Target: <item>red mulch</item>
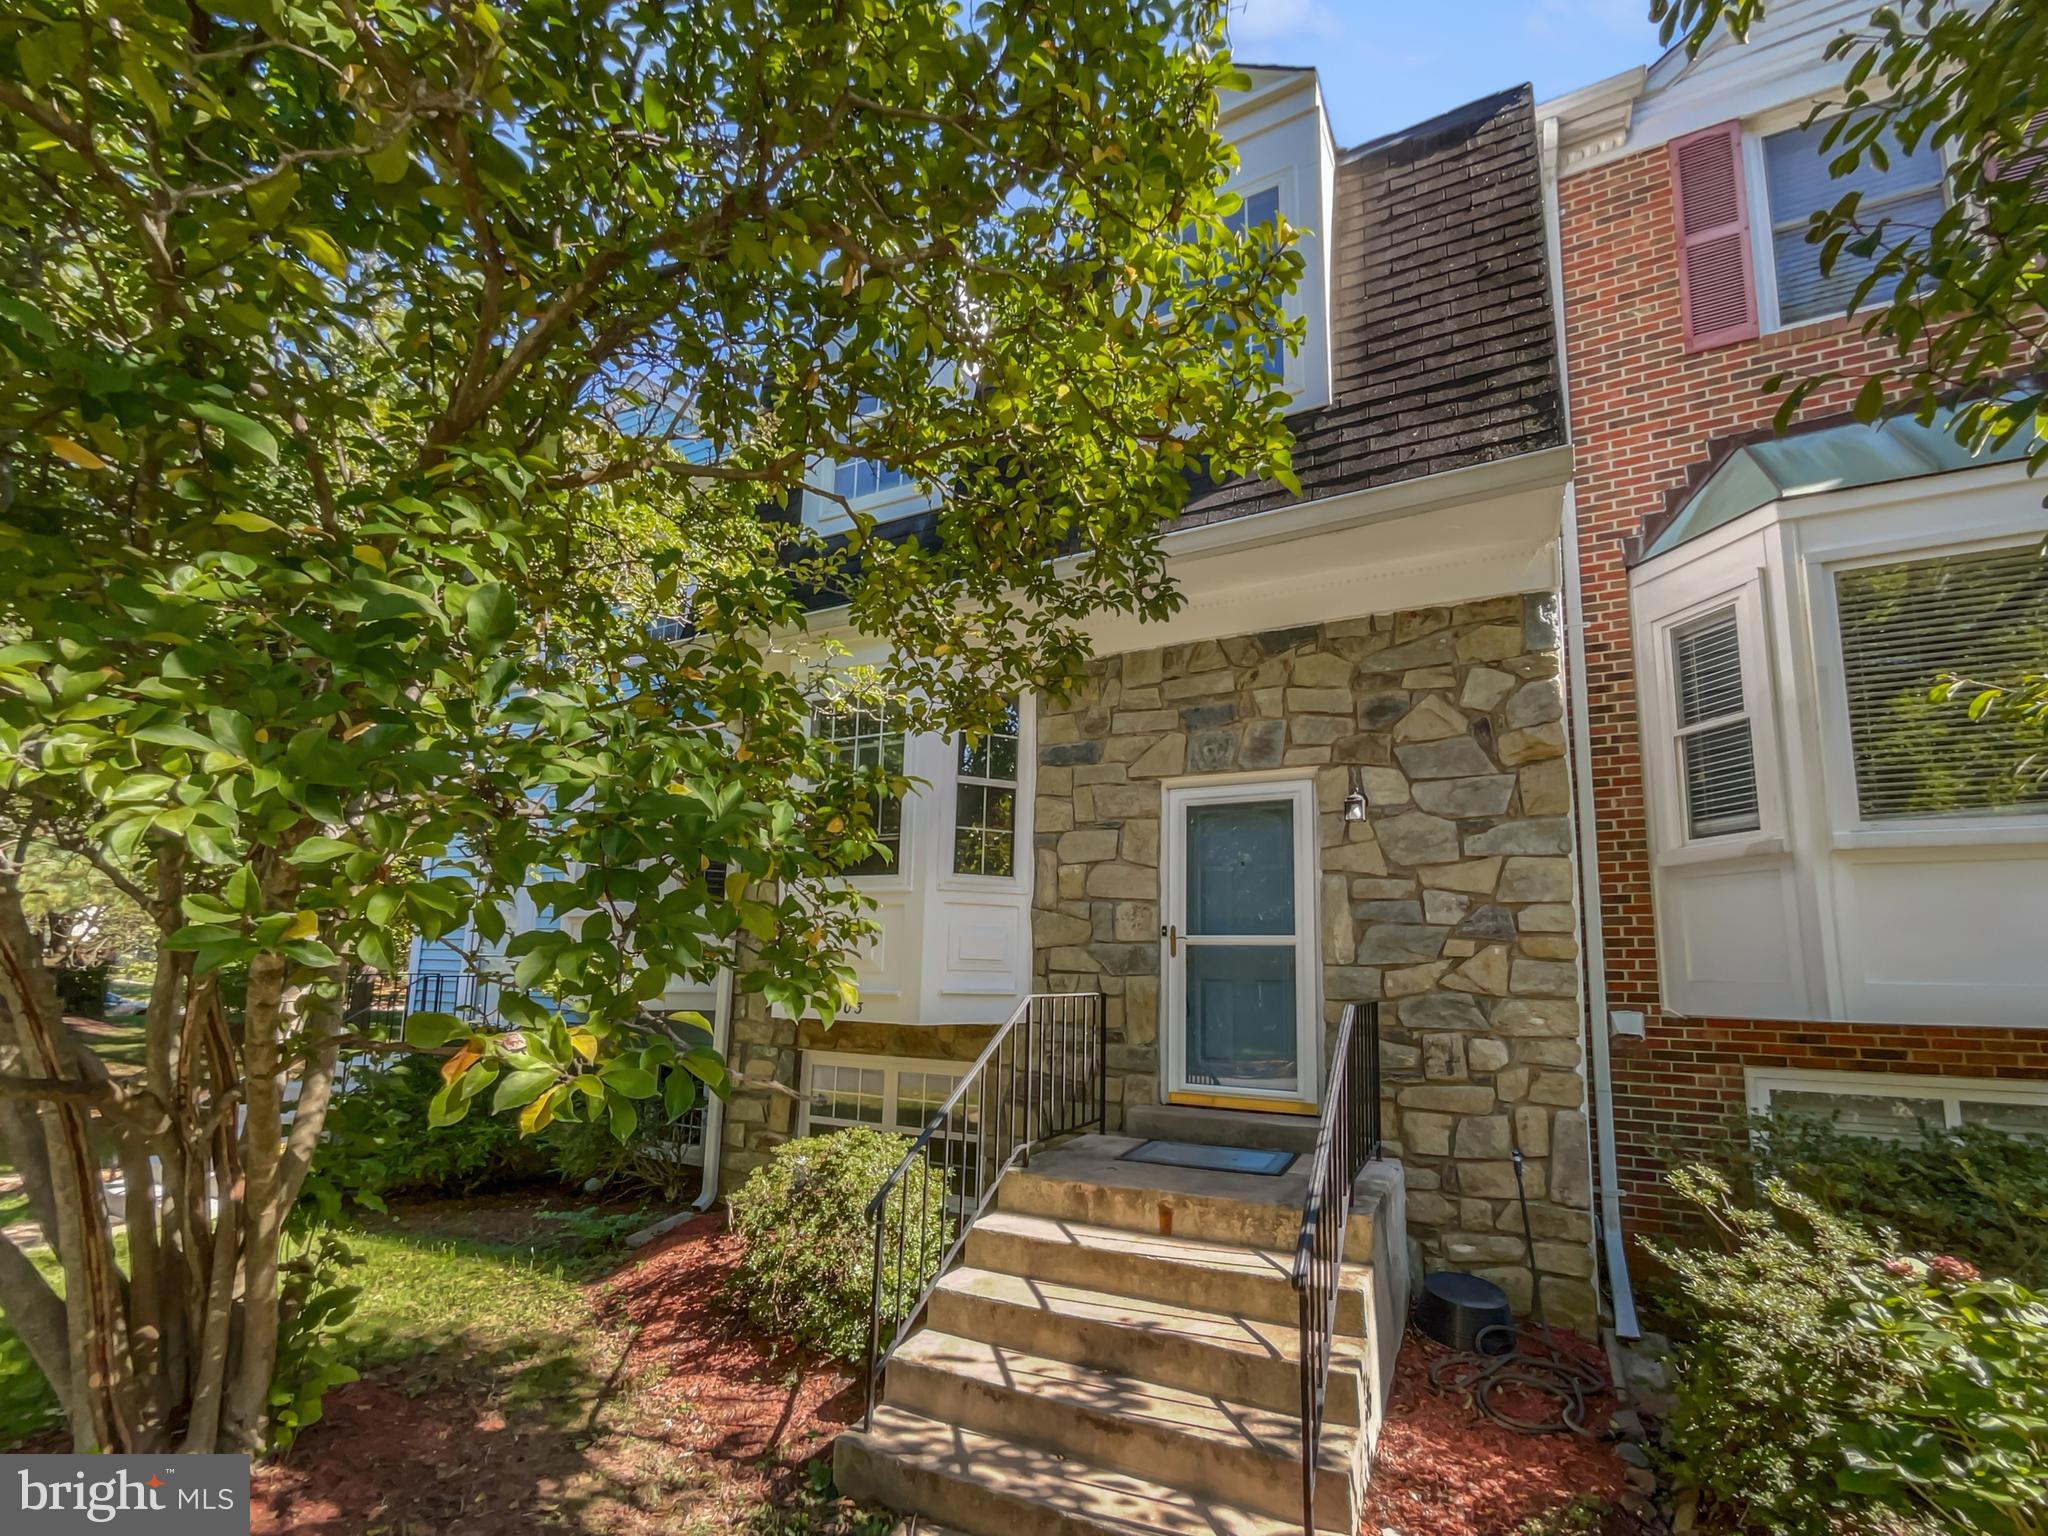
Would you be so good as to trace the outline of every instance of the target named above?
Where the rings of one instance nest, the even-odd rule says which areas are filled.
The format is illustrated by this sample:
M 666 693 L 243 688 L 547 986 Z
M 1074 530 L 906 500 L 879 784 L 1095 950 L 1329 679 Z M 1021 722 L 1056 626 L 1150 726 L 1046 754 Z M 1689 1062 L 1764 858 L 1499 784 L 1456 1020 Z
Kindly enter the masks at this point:
M 859 1413 L 852 1378 L 826 1362 L 772 1344 L 718 1304 L 718 1291 L 739 1255 L 721 1214 L 693 1220 L 613 1274 L 588 1285 L 593 1328 L 621 1346 L 606 1391 L 584 1424 L 509 1423 L 487 1388 L 446 1387 L 412 1398 L 401 1393 L 402 1372 L 340 1388 L 327 1397 L 325 1417 L 284 1460 L 257 1469 L 253 1493 L 252 1536 L 520 1536 L 535 1531 L 606 1532 L 629 1536 L 742 1524 L 759 1499 L 789 1493 L 810 1458 Z
M 1449 1351 L 1411 1330 L 1403 1344 L 1361 1523 L 1366 1536 L 1509 1536 L 1527 1519 L 1559 1509 L 1583 1494 L 1616 1501 L 1627 1488 L 1626 1469 L 1609 1442 L 1573 1434 L 1521 1435 L 1492 1421 L 1460 1395 L 1431 1387 L 1430 1366 Z M 1558 1341 L 1607 1377 L 1604 1354 L 1596 1344 L 1561 1333 Z M 1587 1424 L 1602 1431 L 1617 1406 L 1613 1396 L 1605 1393 L 1588 1404 Z M 1534 1417 L 1540 1405 L 1534 1400 L 1518 1405 L 1504 1396 L 1498 1405 L 1519 1416 Z
M 741 1241 L 727 1233 L 723 1212 L 708 1214 L 675 1231 L 633 1264 L 600 1283 L 599 1314 L 609 1326 L 637 1329 L 629 1360 L 635 1366 L 658 1365 L 663 1373 L 641 1400 L 665 1408 L 675 1441 L 725 1462 L 758 1467 L 766 1457 L 770 1472 L 788 1470 L 811 1456 L 860 1415 L 856 1377 L 830 1361 L 772 1343 L 719 1305 L 719 1291 L 741 1256 Z

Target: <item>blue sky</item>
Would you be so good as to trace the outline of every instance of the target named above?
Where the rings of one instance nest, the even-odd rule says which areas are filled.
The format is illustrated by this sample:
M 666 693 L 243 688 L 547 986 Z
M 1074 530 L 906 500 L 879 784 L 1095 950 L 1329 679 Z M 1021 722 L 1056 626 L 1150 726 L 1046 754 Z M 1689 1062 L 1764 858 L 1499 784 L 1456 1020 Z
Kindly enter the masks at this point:
M 1501 88 L 1532 80 L 1538 101 L 1656 58 L 1659 50 L 1647 0 L 1230 0 L 1233 52 L 1244 62 L 1313 65 L 1319 69 L 1339 145 L 1353 145 Z

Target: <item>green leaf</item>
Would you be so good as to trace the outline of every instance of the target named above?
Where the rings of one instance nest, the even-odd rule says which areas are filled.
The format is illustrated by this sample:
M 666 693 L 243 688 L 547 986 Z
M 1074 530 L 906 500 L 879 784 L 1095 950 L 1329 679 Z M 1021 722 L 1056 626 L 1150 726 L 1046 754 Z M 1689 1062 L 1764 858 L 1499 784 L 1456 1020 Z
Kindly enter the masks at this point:
M 686 1070 L 672 1070 L 667 1074 L 663 1094 L 664 1108 L 671 1122 L 678 1121 L 696 1107 L 700 1097 L 698 1080 Z
M 637 1129 L 638 1113 L 633 1104 L 625 1099 L 614 1099 L 609 1106 L 609 1121 L 611 1134 L 622 1145 L 629 1142 Z
M 137 730 L 134 735 L 139 740 L 169 747 L 178 747 L 208 753 L 222 750 L 214 740 L 187 726 L 176 724 L 163 724 L 145 727 Z
M 225 526 L 252 533 L 283 532 L 282 526 L 271 519 L 256 513 L 242 510 L 229 510 L 217 514 L 214 521 L 217 526 Z
M 613 1062 L 600 1069 L 599 1077 L 610 1090 L 629 1099 L 644 1099 L 654 1097 L 658 1091 L 656 1082 L 652 1074 L 640 1067 L 623 1062 Z
M 304 840 L 291 850 L 287 858 L 293 865 L 305 865 L 329 862 L 362 851 L 355 845 L 326 835 L 315 835 Z
M 487 583 L 470 594 L 464 605 L 465 632 L 471 648 L 482 653 L 494 650 L 510 637 L 517 622 L 516 606 L 511 591 L 500 583 Z
M 402 134 L 389 143 L 364 157 L 364 162 L 376 183 L 388 185 L 402 180 L 410 167 L 411 161 L 406 137 Z
M 493 1112 L 501 1112 L 525 1106 L 557 1080 L 557 1074 L 553 1068 L 541 1067 L 514 1071 L 508 1074 L 499 1084 L 492 1100 Z
M 247 196 L 251 217 L 264 228 L 275 227 L 289 210 L 296 196 L 300 183 L 300 176 L 296 169 L 288 168 L 251 187 Z
M 467 1025 L 455 1015 L 445 1012 L 423 1011 L 410 1014 L 404 1023 L 404 1039 L 408 1044 L 424 1049 L 435 1049 L 467 1033 Z
M 188 408 L 193 416 L 215 427 L 228 437 L 266 462 L 275 463 L 278 455 L 278 443 L 269 430 L 254 418 L 211 402 L 200 401 L 193 404 Z
M 337 278 L 346 278 L 348 271 L 347 258 L 333 239 L 321 230 L 305 226 L 294 226 L 286 230 L 286 236 L 304 252 L 308 258 Z
M 460 1091 L 461 1078 L 453 1083 L 445 1083 L 433 1096 L 429 1104 L 428 1121 L 431 1128 L 442 1128 L 457 1123 L 466 1117 L 472 1095 Z

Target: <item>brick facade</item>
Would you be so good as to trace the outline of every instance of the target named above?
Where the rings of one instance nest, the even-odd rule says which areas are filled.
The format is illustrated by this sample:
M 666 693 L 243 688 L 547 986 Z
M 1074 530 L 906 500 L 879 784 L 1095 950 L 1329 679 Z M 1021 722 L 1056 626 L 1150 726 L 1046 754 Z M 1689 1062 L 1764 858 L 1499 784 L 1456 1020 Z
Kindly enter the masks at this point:
M 1861 377 L 1890 355 L 1843 320 L 1809 325 L 1690 355 L 1684 350 L 1669 155 L 1661 145 L 1567 178 L 1558 188 L 1566 353 L 1574 444 L 1593 774 L 1610 1008 L 1643 1010 L 1647 1038 L 1613 1040 L 1615 1123 L 1626 1216 L 1635 1231 L 1665 1227 L 1675 1216 L 1661 1194 L 1662 1147 L 1698 1136 L 1742 1111 L 1744 1065 L 1990 1077 L 2048 1077 L 2048 1035 L 2019 1030 L 1666 1018 L 1660 1006 L 1625 544 L 1702 466 L 1715 440 L 1770 429 L 1780 397 L 1766 392 L 1768 379 L 1840 371 L 1846 379 L 1816 393 L 1805 408 L 1808 418 L 1838 415 L 1849 407 Z

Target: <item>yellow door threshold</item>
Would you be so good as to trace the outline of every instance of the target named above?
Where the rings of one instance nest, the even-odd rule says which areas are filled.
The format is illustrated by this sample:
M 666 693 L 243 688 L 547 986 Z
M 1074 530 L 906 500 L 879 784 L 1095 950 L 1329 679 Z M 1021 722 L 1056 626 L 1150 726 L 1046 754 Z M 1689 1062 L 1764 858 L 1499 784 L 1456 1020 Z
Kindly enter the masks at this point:
M 1175 1092 L 1166 1094 L 1166 1102 L 1173 1105 L 1313 1117 L 1319 1114 L 1319 1106 L 1306 1103 L 1226 1095 Z

